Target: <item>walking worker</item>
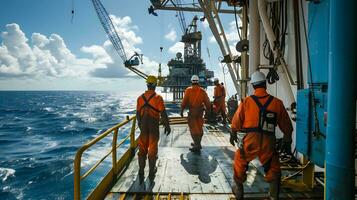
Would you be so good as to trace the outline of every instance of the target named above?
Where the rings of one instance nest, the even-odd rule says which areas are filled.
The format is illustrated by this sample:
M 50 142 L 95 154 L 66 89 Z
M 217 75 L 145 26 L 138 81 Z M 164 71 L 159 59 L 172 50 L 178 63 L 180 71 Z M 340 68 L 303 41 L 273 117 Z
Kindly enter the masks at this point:
M 182 118 L 184 109 L 188 107 L 189 111 L 188 116 L 188 124 L 193 142 L 191 145 L 190 151 L 194 152 L 198 152 L 202 149 L 201 142 L 203 135 L 203 126 L 204 122 L 203 115 L 205 108 L 210 113 L 210 101 L 206 92 L 203 88 L 200 87 L 199 82 L 199 78 L 197 75 L 193 75 L 191 79 L 192 86 L 188 87 L 185 91 L 183 100 L 181 106 L 181 114 Z
M 278 125 L 280 129 L 284 134 L 283 141 L 284 151 L 290 152 L 292 139 L 291 138 L 293 127 L 287 112 L 281 100 L 270 95 L 266 91 L 266 76 L 261 72 L 257 71 L 252 74 L 251 83 L 254 89 L 254 94 L 244 99 L 239 106 L 233 118 L 231 126 L 232 129 L 230 141 L 233 146 L 238 141 L 237 136 L 237 132 L 241 132 L 245 133 L 242 144 L 236 152 L 233 165 L 234 173 L 234 178 L 235 184 L 233 184 L 232 190 L 238 200 L 243 199 L 244 190 L 243 185 L 247 177 L 246 172 L 249 162 L 255 158 L 258 157 L 264 168 L 265 174 L 265 179 L 270 185 L 270 189 L 269 191 L 270 199 L 279 199 L 279 190 L 281 174 L 279 156 L 275 149 L 275 127 Z
M 214 112 L 217 114 L 221 114 L 222 118 L 222 123 L 225 124 L 226 124 L 226 108 L 225 101 L 226 93 L 225 88 L 222 83 L 221 85 L 219 82 L 219 80 L 220 79 L 216 78 L 214 80 L 214 86 L 215 84 L 214 91 L 214 102 L 213 100 L 214 108 Z
M 147 77 L 147 91 L 137 98 L 137 110 L 136 114 L 140 131 L 140 135 L 138 139 L 138 145 L 139 149 L 138 156 L 139 167 L 139 171 L 138 175 L 140 184 L 142 184 L 144 180 L 144 170 L 146 163 L 146 158 L 148 158 L 149 164 L 149 178 L 152 184 L 155 178 L 156 170 L 156 163 L 158 150 L 159 132 L 159 121 L 161 115 L 161 120 L 165 128 L 164 133 L 167 135 L 169 135 L 171 131 L 167 114 L 165 108 L 163 99 L 160 95 L 155 93 L 156 86 L 157 82 L 157 78 L 151 75 Z

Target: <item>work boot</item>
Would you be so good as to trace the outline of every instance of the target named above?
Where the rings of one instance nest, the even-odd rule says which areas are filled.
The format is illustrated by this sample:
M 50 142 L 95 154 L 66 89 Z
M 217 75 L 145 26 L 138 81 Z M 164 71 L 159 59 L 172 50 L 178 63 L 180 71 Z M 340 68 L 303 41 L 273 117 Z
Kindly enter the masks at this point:
M 237 200 L 244 200 L 244 188 L 242 183 L 236 183 L 238 182 L 234 183 L 233 182 L 232 191 L 235 196 Z
M 192 152 L 198 152 L 196 153 L 200 152 L 201 148 L 197 146 L 194 146 L 188 149 Z
M 157 170 L 156 163 L 157 158 L 153 158 L 155 159 L 149 159 L 149 179 L 151 183 L 153 183 L 156 175 Z
M 226 116 L 224 116 L 222 120 L 222 124 L 225 125 L 227 124 Z
M 144 157 L 140 157 L 139 155 L 138 159 L 139 167 L 139 171 L 138 175 L 139 179 L 139 183 L 142 184 L 144 181 L 144 171 L 146 163 L 146 158 Z
M 192 142 L 191 145 L 193 147 L 196 145 Z M 202 149 L 202 146 L 201 145 L 197 146 L 200 148 L 198 149 Z
M 278 180 L 275 180 L 269 183 L 270 186 L 269 190 L 269 194 L 270 200 L 278 200 L 279 198 L 280 183 L 280 179 L 276 179 Z

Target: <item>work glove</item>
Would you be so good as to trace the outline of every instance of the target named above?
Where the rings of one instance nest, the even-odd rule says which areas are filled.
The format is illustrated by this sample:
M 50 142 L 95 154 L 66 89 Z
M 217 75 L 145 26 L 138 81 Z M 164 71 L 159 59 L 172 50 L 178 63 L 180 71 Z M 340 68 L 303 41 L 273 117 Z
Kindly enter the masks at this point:
M 230 133 L 230 142 L 234 147 L 236 142 L 237 144 L 238 142 L 237 132 L 232 130 Z
M 183 117 L 184 117 L 183 112 L 183 110 L 181 110 L 180 116 Z
M 284 136 L 282 141 L 282 145 L 281 149 L 282 153 L 289 154 L 291 154 L 291 147 L 292 141 L 291 137 Z
M 164 133 L 164 135 L 165 133 L 167 137 L 171 132 L 171 129 L 169 125 L 167 126 L 165 126 Z

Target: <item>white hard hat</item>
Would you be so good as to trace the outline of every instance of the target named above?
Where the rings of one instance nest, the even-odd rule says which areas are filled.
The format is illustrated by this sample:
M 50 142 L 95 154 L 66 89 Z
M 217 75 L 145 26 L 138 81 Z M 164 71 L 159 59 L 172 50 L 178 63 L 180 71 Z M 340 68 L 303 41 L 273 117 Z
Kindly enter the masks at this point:
M 258 71 L 254 72 L 251 76 L 251 81 L 250 81 L 252 85 L 256 85 L 258 84 L 266 81 L 266 77 L 265 77 L 264 73 L 260 72 L 261 71 Z
M 191 78 L 191 82 L 194 83 L 198 83 L 199 81 L 199 77 L 197 75 L 193 75 Z
M 218 78 L 214 78 L 214 82 L 219 82 L 219 79 Z

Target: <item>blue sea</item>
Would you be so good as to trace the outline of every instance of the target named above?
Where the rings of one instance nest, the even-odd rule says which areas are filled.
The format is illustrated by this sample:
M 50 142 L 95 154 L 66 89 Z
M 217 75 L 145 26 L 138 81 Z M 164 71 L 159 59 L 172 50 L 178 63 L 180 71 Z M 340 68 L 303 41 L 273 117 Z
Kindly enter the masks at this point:
M 76 151 L 86 142 L 92 139 L 113 125 L 123 120 L 126 116 L 134 114 L 136 96 L 132 95 L 123 95 L 119 93 L 101 92 L 55 91 L 2 91 L 0 95 L 0 199 L 73 199 L 73 162 Z M 82 167 L 87 170 L 104 154 L 111 148 L 111 138 L 108 138 L 87 151 L 83 156 Z M 109 161 L 104 162 L 96 173 L 89 175 L 82 185 L 82 197 L 86 196 L 91 189 L 98 183 L 98 178 L 106 173 L 111 164 L 109 156 Z M 124 137 L 124 134 L 119 134 L 119 139 Z M 124 130 L 130 130 L 128 125 Z

